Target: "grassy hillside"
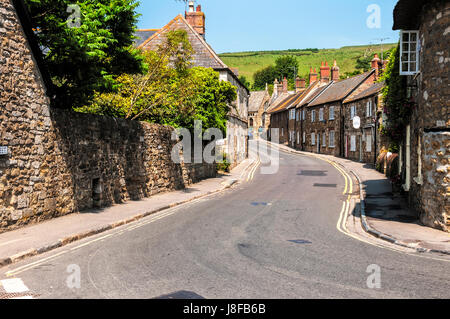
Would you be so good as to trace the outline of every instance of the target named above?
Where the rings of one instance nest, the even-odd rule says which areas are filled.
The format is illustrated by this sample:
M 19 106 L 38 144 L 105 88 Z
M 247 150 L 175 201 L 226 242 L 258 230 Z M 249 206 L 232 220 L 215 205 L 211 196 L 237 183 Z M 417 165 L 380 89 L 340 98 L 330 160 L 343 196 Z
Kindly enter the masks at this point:
M 276 59 L 282 55 L 293 55 L 297 57 L 300 69 L 298 73 L 302 76 L 306 76 L 309 72 L 309 66 L 316 67 L 318 73 L 322 61 L 327 61 L 331 66 L 336 59 L 342 75 L 343 73 L 355 71 L 356 60 L 361 56 L 370 55 L 381 52 L 380 46 L 370 45 L 362 46 L 343 47 L 339 49 L 307 49 L 297 50 L 275 51 L 260 51 L 248 52 L 228 53 L 220 54 L 221 59 L 230 67 L 234 67 L 239 69 L 239 75 L 243 75 L 253 84 L 253 74 L 257 71 L 269 65 L 274 64 Z M 385 52 L 398 44 L 384 44 L 383 49 Z

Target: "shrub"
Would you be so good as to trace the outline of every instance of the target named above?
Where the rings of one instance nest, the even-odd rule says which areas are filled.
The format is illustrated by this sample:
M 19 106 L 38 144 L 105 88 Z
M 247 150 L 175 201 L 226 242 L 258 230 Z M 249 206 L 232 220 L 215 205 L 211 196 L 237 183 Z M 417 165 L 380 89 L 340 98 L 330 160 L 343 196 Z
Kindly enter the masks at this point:
M 230 168 L 231 164 L 227 159 L 227 155 L 224 153 L 221 155 L 223 156 L 222 160 L 218 161 L 217 162 L 217 171 L 230 172 Z

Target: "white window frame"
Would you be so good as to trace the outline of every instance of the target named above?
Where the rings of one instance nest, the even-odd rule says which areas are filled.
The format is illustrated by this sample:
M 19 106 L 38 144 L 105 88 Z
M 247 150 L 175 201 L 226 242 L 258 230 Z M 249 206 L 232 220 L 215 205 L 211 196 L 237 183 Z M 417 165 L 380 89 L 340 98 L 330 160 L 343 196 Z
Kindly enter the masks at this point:
M 326 148 L 327 144 L 326 132 L 323 133 L 322 147 Z
M 350 116 L 352 121 L 353 119 L 357 114 L 356 113 L 356 105 L 351 105 L 350 112 Z
M 401 30 L 400 35 L 400 75 L 416 75 L 419 71 L 419 57 L 420 47 L 419 30 Z M 415 68 L 413 67 L 415 63 Z
M 315 122 L 315 110 L 312 110 L 311 113 L 311 122 Z
M 300 144 L 300 132 L 297 131 L 297 144 Z
M 335 146 L 335 131 L 330 131 L 329 134 L 329 146 L 330 148 L 334 148 Z
M 351 135 L 350 142 L 350 151 L 352 152 L 356 152 L 356 135 Z
M 306 143 L 306 132 L 303 132 L 303 143 Z
M 324 121 L 324 108 L 320 108 L 319 111 L 319 121 Z
M 295 109 L 291 109 L 290 111 L 289 118 L 290 120 L 294 120 L 295 118 Z
M 299 110 L 298 112 L 295 110 L 294 110 L 296 114 L 296 120 L 298 123 L 299 119 L 299 112 L 300 114 Z
M 366 135 L 365 139 L 366 147 L 366 152 L 370 153 L 371 151 L 372 153 L 372 135 Z
M 303 115 L 302 118 L 304 120 L 306 120 L 306 110 L 302 110 Z
M 334 110 L 334 106 L 330 106 L 329 111 L 329 120 L 334 120 L 335 118 Z
M 373 103 L 372 99 L 369 99 L 366 104 L 366 117 L 372 117 L 373 113 Z
M 313 145 L 314 146 L 316 142 L 316 140 L 315 142 L 316 138 L 315 133 L 311 133 L 311 145 Z

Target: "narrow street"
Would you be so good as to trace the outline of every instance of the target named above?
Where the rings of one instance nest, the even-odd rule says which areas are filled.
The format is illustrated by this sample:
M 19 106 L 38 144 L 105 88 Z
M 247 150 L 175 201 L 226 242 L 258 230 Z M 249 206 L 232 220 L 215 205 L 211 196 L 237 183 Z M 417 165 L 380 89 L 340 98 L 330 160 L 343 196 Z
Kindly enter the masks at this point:
M 336 226 L 341 212 L 345 180 L 338 170 L 326 162 L 310 157 L 281 153 L 279 173 L 263 176 L 258 168 L 253 179 L 217 195 L 153 215 L 133 224 L 127 225 L 0 269 L 0 280 L 15 278 L 22 280 L 36 298 L 244 298 L 450 298 L 450 275 L 448 261 L 406 254 L 370 245 L 339 232 Z M 369 275 L 366 271 L 371 263 L 381 267 L 381 289 L 369 289 L 366 283 Z M 66 282 L 70 274 L 67 270 L 70 265 L 79 265 L 81 280 L 79 288 L 69 288 Z

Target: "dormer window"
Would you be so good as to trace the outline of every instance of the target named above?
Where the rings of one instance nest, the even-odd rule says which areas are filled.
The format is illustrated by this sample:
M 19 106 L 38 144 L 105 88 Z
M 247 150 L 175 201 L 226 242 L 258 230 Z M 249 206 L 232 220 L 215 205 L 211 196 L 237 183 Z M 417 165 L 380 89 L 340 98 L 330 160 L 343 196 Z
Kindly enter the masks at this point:
M 400 75 L 415 75 L 419 70 L 419 52 L 420 48 L 419 31 L 406 31 L 402 30 L 400 37 Z

